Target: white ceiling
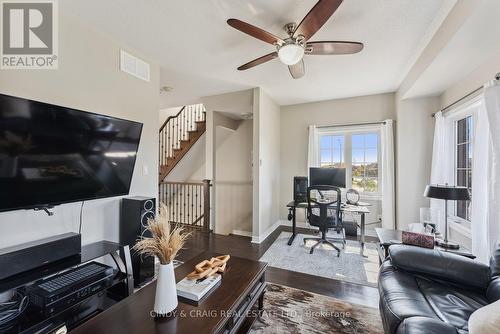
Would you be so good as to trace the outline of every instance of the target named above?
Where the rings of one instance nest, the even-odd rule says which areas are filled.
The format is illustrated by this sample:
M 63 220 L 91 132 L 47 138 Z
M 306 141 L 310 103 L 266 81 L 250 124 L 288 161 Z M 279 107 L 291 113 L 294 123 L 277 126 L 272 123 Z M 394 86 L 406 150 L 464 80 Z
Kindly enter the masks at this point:
M 174 90 L 162 95 L 162 107 L 179 106 L 197 101 L 200 97 L 240 90 L 260 86 L 282 105 L 386 92 L 396 90 L 424 45 L 425 39 L 434 34 L 428 30 L 437 28 L 436 19 L 443 18 L 442 11 L 449 9 L 450 0 L 346 0 L 335 14 L 311 40 L 347 40 L 364 42 L 365 48 L 360 54 L 343 56 L 305 56 L 306 76 L 298 80 L 291 79 L 286 67 L 276 60 L 243 72 L 235 70 L 239 65 L 273 51 L 273 47 L 233 29 L 226 24 L 226 20 L 232 17 L 244 20 L 280 36 L 285 36 L 281 27 L 288 22 L 299 22 L 317 1 L 283 0 L 257 0 L 245 1 L 223 0 L 184 0 L 180 1 L 162 0 L 63 0 L 59 3 L 63 14 L 74 16 L 156 61 L 161 65 L 161 85 L 173 86 Z

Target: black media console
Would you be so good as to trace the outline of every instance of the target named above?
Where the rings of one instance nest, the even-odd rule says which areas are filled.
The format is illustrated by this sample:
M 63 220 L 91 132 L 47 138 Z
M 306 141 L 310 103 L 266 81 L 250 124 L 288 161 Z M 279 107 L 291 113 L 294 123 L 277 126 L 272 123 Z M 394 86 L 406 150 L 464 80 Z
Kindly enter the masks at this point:
M 56 309 L 52 312 L 43 312 L 34 302 L 30 302 L 27 308 L 11 328 L 1 328 L 0 333 L 51 333 L 64 327 L 69 331 L 133 293 L 133 277 L 130 251 L 128 245 L 122 245 L 108 241 L 102 241 L 83 246 L 80 254 L 65 258 L 61 260 L 0 280 L 0 294 L 14 289 L 28 295 L 31 286 L 38 284 L 45 278 L 58 274 L 86 263 L 104 257 L 111 257 L 116 267 L 105 289 L 101 289 L 95 293 L 88 293 L 71 305 L 60 309 Z

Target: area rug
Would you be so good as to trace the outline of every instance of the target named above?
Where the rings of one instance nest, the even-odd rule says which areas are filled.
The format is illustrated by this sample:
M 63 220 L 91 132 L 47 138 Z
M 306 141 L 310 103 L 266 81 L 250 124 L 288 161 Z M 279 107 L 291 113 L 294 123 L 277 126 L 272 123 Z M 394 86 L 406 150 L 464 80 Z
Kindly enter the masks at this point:
M 288 246 L 287 242 L 291 236 L 291 232 L 282 232 L 279 236 L 259 260 L 261 261 L 268 262 L 269 266 L 318 276 L 372 286 L 376 287 L 379 267 L 379 261 L 375 243 L 365 243 L 364 257 L 360 255 L 360 242 L 348 240 L 346 248 L 342 250 L 341 243 L 335 243 L 341 250 L 341 254 L 337 258 L 337 251 L 327 245 L 321 245 L 316 248 L 313 254 L 309 253 L 310 248 L 316 241 L 309 241 L 305 246 L 303 241 L 304 237 L 315 237 L 310 235 L 297 234 L 292 245 Z
M 333 298 L 275 284 L 268 284 L 264 300 L 264 311 L 261 317 L 256 319 L 250 331 L 251 334 L 284 333 L 300 334 L 317 333 L 342 333 L 383 334 L 383 328 L 378 309 L 352 304 Z

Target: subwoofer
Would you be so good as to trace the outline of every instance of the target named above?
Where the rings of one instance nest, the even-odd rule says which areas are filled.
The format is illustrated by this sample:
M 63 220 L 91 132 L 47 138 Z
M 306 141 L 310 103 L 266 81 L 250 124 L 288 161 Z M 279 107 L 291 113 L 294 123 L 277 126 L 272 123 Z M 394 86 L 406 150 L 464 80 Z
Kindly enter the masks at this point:
M 130 197 L 122 199 L 119 238 L 120 243 L 131 247 L 135 244 L 137 240 L 143 237 L 151 237 L 150 232 L 146 230 L 147 222 L 149 218 L 154 218 L 156 211 L 156 204 L 155 198 L 143 197 Z M 137 288 L 152 279 L 155 271 L 154 262 L 154 257 L 141 256 L 132 250 L 132 263 L 134 280 L 134 284 Z

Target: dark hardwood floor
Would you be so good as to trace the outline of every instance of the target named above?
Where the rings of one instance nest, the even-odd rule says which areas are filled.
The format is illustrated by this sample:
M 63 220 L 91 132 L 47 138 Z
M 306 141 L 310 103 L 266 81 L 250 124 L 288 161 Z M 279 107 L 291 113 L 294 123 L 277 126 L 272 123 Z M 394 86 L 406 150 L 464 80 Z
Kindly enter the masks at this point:
M 266 274 L 266 278 L 268 282 L 279 284 L 323 295 L 329 296 L 350 302 L 371 307 L 378 307 L 379 297 L 378 290 L 373 287 L 337 280 L 305 274 L 272 267 L 268 267 Z M 290 231 L 290 227 L 280 226 L 267 238 L 260 244 L 251 243 L 251 238 L 234 235 L 225 236 L 212 233 L 206 233 L 195 230 L 192 235 L 188 240 L 183 250 L 180 251 L 178 259 L 184 262 L 207 250 L 223 254 L 257 260 L 263 255 L 276 239 L 282 231 Z M 314 232 L 308 229 L 299 228 L 297 232 L 305 234 L 313 234 Z M 374 242 L 375 238 L 366 237 L 368 242 Z

